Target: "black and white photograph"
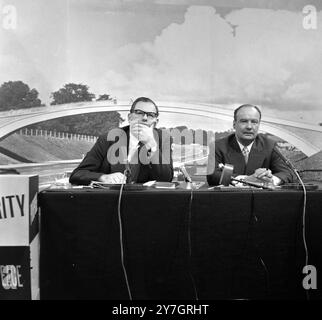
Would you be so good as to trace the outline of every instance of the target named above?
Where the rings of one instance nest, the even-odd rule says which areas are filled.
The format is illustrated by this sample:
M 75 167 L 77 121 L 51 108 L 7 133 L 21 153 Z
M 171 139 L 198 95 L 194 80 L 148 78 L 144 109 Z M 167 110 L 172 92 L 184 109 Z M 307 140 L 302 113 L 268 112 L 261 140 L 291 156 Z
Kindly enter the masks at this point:
M 109 300 L 109 315 L 144 317 L 158 315 L 208 316 L 214 314 L 215 304 L 224 301 L 241 305 L 257 301 L 314 301 L 322 299 L 318 273 L 322 267 L 322 0 L 0 0 L 0 300 Z

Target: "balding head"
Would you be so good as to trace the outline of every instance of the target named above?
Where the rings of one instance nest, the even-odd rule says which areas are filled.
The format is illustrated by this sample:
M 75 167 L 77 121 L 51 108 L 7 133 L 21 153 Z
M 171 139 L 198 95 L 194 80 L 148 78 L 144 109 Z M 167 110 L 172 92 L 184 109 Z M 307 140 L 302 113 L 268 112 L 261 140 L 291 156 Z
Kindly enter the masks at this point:
M 259 108 L 255 105 L 249 104 L 244 104 L 240 106 L 234 110 L 234 121 L 238 120 L 237 119 L 237 115 L 240 110 L 244 108 L 252 108 L 256 109 L 256 110 L 259 114 L 259 119 L 261 119 L 261 112 Z

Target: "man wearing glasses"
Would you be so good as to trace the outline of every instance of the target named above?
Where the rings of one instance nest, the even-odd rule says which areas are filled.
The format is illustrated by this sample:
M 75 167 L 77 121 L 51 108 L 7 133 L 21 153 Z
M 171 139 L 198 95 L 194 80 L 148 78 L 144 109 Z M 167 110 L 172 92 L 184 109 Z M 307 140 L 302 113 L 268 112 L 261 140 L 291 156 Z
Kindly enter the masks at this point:
M 166 132 L 156 128 L 158 121 L 159 111 L 157 106 L 151 99 L 144 97 L 140 97 L 133 102 L 128 116 L 129 126 L 113 129 L 106 135 L 100 136 L 92 149 L 88 152 L 83 160 L 80 164 L 72 173 L 70 177 L 71 184 L 86 185 L 93 181 L 98 181 L 110 184 L 121 184 L 125 181 L 133 183 L 142 183 L 153 180 L 162 181 L 171 181 L 173 178 L 173 170 L 171 144 L 171 137 Z

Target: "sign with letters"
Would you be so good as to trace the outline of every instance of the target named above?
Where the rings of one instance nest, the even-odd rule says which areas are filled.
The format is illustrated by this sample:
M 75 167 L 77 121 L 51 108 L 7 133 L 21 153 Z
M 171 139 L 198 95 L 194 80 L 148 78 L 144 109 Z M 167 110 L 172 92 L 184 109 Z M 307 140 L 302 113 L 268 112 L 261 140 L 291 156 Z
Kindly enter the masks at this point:
M 38 192 L 38 176 L 34 175 L 0 175 L 0 300 L 20 300 L 39 299 L 39 222 L 37 198 Z
M 29 247 L 0 247 L 0 300 L 27 300 L 31 299 L 31 295 L 30 270 L 30 251 Z

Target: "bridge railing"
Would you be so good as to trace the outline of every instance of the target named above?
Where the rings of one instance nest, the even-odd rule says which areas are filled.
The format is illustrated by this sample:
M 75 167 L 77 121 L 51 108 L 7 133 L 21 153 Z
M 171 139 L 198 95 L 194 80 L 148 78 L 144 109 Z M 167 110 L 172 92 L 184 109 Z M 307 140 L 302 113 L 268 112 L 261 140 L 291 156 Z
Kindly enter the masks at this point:
M 51 130 L 33 129 L 23 128 L 16 132 L 17 134 L 31 136 L 38 136 L 55 138 L 59 139 L 74 140 L 80 141 L 81 140 L 95 143 L 98 137 L 94 136 L 81 134 L 77 134 L 65 132 L 60 132 L 55 130 Z

